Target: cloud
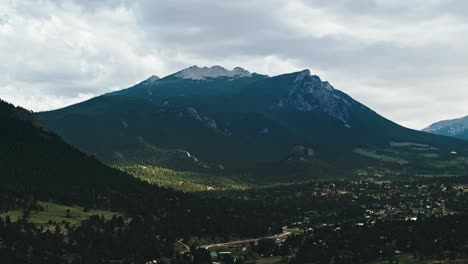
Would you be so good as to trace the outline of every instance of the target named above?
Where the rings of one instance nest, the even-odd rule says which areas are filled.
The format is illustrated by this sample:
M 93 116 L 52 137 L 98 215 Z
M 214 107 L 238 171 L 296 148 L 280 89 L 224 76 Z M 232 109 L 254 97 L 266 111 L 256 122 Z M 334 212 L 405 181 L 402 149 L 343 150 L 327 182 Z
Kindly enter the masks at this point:
M 103 93 L 128 87 L 152 74 L 163 76 L 191 65 L 223 65 L 229 68 L 240 66 L 256 72 L 272 75 L 308 68 L 334 85 L 393 121 L 415 128 L 421 128 L 434 121 L 468 114 L 468 78 L 468 49 L 468 3 L 452 0 L 418 0 L 414 1 L 392 0 L 281 0 L 223 1 L 203 0 L 185 1 L 115 0 L 96 1 L 86 0 L 43 0 L 0 3 L 0 58 L 4 63 L 0 64 L 0 97 L 37 111 L 61 107 Z
M 83 99 L 87 95 L 91 96 L 132 84 L 143 76 L 149 75 L 158 67 L 164 68 L 163 55 L 156 52 L 146 53 L 151 47 L 145 39 L 145 34 L 139 27 L 132 11 L 123 7 L 116 7 L 112 9 L 98 9 L 91 12 L 72 4 L 57 5 L 51 2 L 39 3 L 31 2 L 27 12 L 25 6 L 12 4 L 3 7 L 8 16 L 8 22 L 0 26 L 0 57 L 3 62 L 0 66 L 0 97 L 36 110 L 45 110 Z

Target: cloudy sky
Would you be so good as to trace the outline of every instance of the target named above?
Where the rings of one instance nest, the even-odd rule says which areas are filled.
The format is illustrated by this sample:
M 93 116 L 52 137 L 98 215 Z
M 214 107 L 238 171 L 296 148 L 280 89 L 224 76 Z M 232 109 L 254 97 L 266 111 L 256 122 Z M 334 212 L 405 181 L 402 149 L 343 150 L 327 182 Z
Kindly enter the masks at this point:
M 107 92 L 128 87 L 152 75 L 164 76 L 191 65 L 208 66 L 217 64 L 230 68 L 240 66 L 252 71 L 272 75 L 309 68 L 312 72 L 388 118 L 409 127 L 419 129 L 437 120 L 468 115 L 468 0 L 245 0 L 228 1 L 208 0 L 143 0 L 139 1 L 49 0 L 0 0 L 0 98 L 36 111 L 58 108 Z

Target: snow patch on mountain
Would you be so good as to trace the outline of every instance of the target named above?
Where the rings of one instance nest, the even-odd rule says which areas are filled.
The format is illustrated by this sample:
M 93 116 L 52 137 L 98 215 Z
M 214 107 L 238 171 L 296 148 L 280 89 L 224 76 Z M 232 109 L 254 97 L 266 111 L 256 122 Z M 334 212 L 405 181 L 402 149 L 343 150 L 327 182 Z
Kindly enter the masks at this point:
M 230 78 L 251 77 L 252 73 L 240 67 L 236 67 L 232 70 L 228 70 L 220 66 L 204 67 L 199 67 L 195 65 L 178 72 L 173 76 L 184 79 L 199 80 L 204 80 L 208 78 L 216 78 L 223 77 Z
M 466 117 L 456 119 L 441 121 L 433 124 L 423 129 L 423 131 L 436 134 L 451 136 L 457 136 L 468 131 L 468 116 L 464 116 Z

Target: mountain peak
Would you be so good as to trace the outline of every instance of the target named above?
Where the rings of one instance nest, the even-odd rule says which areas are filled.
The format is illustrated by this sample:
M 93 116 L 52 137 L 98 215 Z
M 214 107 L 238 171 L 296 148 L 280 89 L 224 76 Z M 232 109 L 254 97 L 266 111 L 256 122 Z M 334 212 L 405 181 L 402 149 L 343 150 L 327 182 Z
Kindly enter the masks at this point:
M 320 87 L 325 89 L 326 90 L 330 91 L 334 90 L 333 86 L 327 81 L 322 81 L 320 77 L 316 75 L 312 75 L 309 69 L 304 69 L 304 70 L 297 72 L 293 73 L 297 77 L 293 80 L 295 85 L 300 85 L 308 87 Z
M 308 76 L 312 75 L 311 74 L 311 73 L 309 69 L 305 69 L 301 71 L 298 73 Z
M 303 70 L 297 73 L 296 78 L 294 81 L 294 83 L 298 83 L 303 81 L 306 78 L 311 76 L 310 70 L 306 69 L 304 70 Z
M 251 77 L 252 73 L 240 67 L 236 67 L 232 70 L 228 70 L 221 66 L 217 65 L 210 67 L 199 67 L 195 65 L 178 72 L 173 76 L 184 79 L 201 80 L 208 78 L 228 77 L 229 78 Z
M 351 105 L 353 101 L 337 92 L 329 82 L 323 81 L 317 75 L 311 75 L 310 70 L 306 69 L 301 71 L 292 73 L 290 76 L 294 79 L 286 97 L 280 99 L 278 106 L 283 107 L 288 106 L 302 112 L 321 111 L 331 116 L 345 124 L 348 128 L 350 120 L 350 113 Z
M 153 83 L 161 78 L 157 77 L 159 76 L 153 75 L 152 76 L 145 80 L 144 82 L 149 83 Z

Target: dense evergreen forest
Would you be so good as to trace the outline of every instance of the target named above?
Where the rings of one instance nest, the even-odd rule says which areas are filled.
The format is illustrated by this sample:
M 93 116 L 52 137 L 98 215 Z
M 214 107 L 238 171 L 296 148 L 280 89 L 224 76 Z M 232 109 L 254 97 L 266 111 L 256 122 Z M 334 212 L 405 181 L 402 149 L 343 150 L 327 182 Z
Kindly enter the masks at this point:
M 22 208 L 25 216 L 20 221 L 13 223 L 7 219 L 1 220 L 6 230 L 1 245 L 4 256 L 10 256 L 9 262 L 25 263 L 28 256 L 40 263 L 45 262 L 49 263 L 50 258 L 71 254 L 88 255 L 86 263 L 101 262 L 106 256 L 121 257 L 149 259 L 154 256 L 171 256 L 170 250 L 176 238 L 187 237 L 192 235 L 205 236 L 224 234 L 225 236 L 252 237 L 280 232 L 284 219 L 258 202 L 242 202 L 226 199 L 203 199 L 196 196 L 150 185 L 123 172 L 108 167 L 99 162 L 95 158 L 84 154 L 67 144 L 40 124 L 30 112 L 1 101 L 0 106 L 0 165 L 2 169 L 0 191 L 1 200 L 0 213 Z M 69 227 L 66 232 L 56 231 L 46 232 L 28 223 L 27 219 L 30 211 L 41 210 L 38 201 L 51 201 L 62 204 L 76 204 L 88 208 L 108 210 L 123 213 L 128 224 L 116 226 L 123 221 L 114 219 L 110 221 L 91 219 L 80 227 Z M 95 252 L 86 253 L 80 243 L 71 241 L 71 234 L 80 234 L 85 243 L 87 250 L 100 250 L 95 247 L 103 247 L 100 255 Z M 127 239 L 119 239 L 115 236 L 127 237 L 134 236 L 135 240 Z M 61 239 L 62 233 L 69 234 Z M 42 244 L 42 240 L 51 242 Z M 130 249 L 123 252 L 122 248 Z
M 214 178 L 141 166 L 118 170 L 104 165 L 93 157 L 82 153 L 66 143 L 40 123 L 32 113 L 1 101 L 0 106 L 0 167 L 2 171 L 0 175 L 0 263 L 143 263 L 206 264 L 216 260 L 221 263 L 254 263 L 258 260 L 275 258 L 282 263 L 366 263 L 374 261 L 396 262 L 402 253 L 410 254 L 415 261 L 466 258 L 467 232 L 468 178 L 431 178 L 406 181 L 387 181 L 380 179 L 350 180 L 334 180 L 260 187 L 256 188 L 236 183 L 234 179 L 219 182 Z M 93 215 L 79 222 L 73 221 L 73 213 L 69 210 L 59 212 L 64 220 L 38 224 L 33 217 L 49 210 L 46 205 L 59 204 L 87 212 L 113 212 L 106 215 Z M 237 244 L 239 251 L 222 257 L 211 255 L 221 250 L 211 250 L 202 243 L 225 242 L 247 238 L 260 238 Z M 190 183 L 181 189 L 185 191 L 203 191 L 194 193 L 176 191 L 159 185 L 174 186 L 170 178 L 161 178 L 159 174 L 172 175 L 180 182 L 187 177 Z M 129 175 L 132 170 L 139 170 L 140 179 Z M 214 190 L 202 190 L 208 183 L 214 186 Z M 176 249 L 183 245 L 188 248 Z

